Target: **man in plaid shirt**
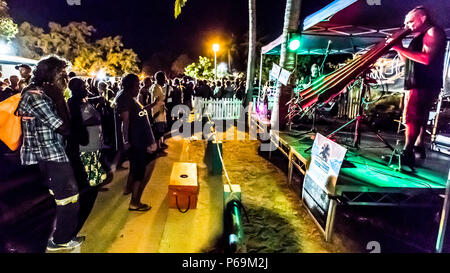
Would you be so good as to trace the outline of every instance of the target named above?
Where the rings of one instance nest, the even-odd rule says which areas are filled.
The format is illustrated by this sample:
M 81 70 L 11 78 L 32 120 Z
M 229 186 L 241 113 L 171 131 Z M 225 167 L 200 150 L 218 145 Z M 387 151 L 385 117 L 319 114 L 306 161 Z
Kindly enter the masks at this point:
M 67 88 L 68 81 L 66 69 L 68 65 L 67 61 L 55 56 L 49 56 L 40 60 L 33 74 L 32 83 L 23 90 L 20 102 L 16 113 L 22 117 L 23 142 L 20 153 L 22 165 L 28 165 L 39 164 L 41 172 L 50 193 L 54 196 L 56 205 L 56 224 L 52 237 L 48 242 L 47 247 L 48 251 L 72 249 L 78 246 L 84 241 L 84 237 L 76 237 L 76 230 L 78 221 L 79 205 L 78 200 L 79 192 L 72 168 L 65 152 L 65 144 L 63 136 L 70 135 L 70 120 L 66 103 L 62 92 Z
M 45 94 L 43 90 L 36 89 L 34 90 L 27 90 L 23 93 L 22 100 L 20 104 L 19 113 L 22 117 L 23 133 L 23 144 L 21 150 L 21 161 L 23 165 L 30 165 L 37 164 L 41 161 L 69 162 L 63 144 L 63 136 L 56 132 L 63 124 L 63 120 L 57 115 L 55 106 L 51 98 Z

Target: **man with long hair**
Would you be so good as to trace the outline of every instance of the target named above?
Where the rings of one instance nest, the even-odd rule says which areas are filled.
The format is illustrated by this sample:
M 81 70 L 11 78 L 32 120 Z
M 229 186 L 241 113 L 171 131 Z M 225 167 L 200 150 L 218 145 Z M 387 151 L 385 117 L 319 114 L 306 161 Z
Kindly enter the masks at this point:
M 49 56 L 41 59 L 33 73 L 32 83 L 22 91 L 22 96 L 17 109 L 17 114 L 22 117 L 23 144 L 20 151 L 21 163 L 25 165 L 38 164 L 45 184 L 54 198 L 56 205 L 56 224 L 52 235 L 47 244 L 47 251 L 52 251 L 72 249 L 78 246 L 84 241 L 84 237 L 76 237 L 76 230 L 78 221 L 79 205 L 78 199 L 79 195 L 78 188 L 70 162 L 66 153 L 64 136 L 70 136 L 70 118 L 67 106 L 63 94 L 68 85 L 67 69 L 68 65 L 67 61 L 56 56 Z

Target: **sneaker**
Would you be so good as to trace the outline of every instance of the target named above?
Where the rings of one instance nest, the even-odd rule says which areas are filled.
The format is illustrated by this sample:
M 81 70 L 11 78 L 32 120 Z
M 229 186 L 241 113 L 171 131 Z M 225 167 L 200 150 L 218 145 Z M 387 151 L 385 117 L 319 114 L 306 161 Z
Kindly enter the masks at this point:
M 76 237 L 67 243 L 59 244 L 54 243 L 52 238 L 48 243 L 47 246 L 47 251 L 52 251 L 69 250 L 73 249 L 79 246 L 84 242 L 85 238 L 85 236 L 78 236 L 80 237 Z

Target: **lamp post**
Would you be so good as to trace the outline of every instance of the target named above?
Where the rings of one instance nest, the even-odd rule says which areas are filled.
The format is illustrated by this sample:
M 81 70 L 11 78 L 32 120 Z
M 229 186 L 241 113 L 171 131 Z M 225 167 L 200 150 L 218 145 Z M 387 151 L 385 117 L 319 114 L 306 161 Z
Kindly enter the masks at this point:
M 217 77 L 217 52 L 218 52 L 220 47 L 219 44 L 215 43 L 217 44 L 213 44 L 213 48 L 215 61 L 214 60 L 215 64 L 215 76 L 214 80 L 216 83 Z

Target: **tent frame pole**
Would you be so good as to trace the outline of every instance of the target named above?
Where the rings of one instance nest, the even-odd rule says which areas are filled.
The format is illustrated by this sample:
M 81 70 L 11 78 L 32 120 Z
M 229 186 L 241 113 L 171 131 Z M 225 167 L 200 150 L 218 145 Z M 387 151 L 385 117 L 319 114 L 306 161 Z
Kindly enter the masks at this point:
M 263 68 L 262 70 L 263 60 L 263 54 L 261 50 L 260 59 L 260 64 L 259 79 L 258 96 L 258 104 L 259 104 L 261 93 L 262 74 Z

